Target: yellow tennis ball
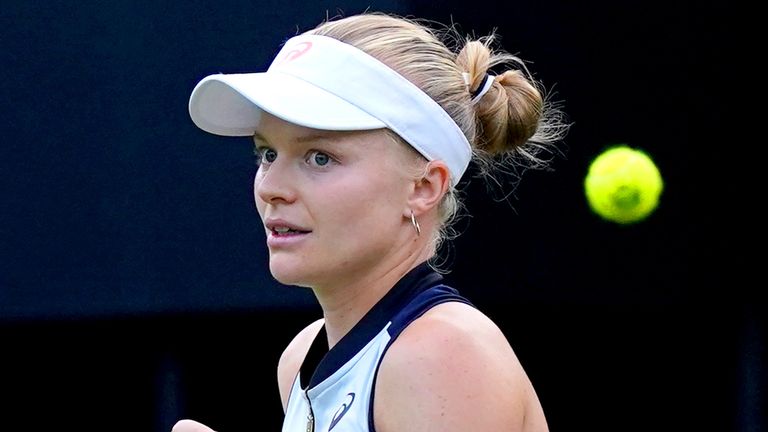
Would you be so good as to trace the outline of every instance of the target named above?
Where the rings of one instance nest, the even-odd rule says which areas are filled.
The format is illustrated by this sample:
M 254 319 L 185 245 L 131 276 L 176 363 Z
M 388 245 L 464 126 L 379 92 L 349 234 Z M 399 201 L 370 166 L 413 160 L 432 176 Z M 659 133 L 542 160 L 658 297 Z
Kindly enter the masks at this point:
M 630 224 L 643 220 L 656 209 L 663 187 L 663 180 L 657 167 L 651 158 L 645 152 L 620 144 L 607 149 L 598 155 L 591 163 L 587 174 L 584 180 L 584 186 L 586 197 L 591 209 L 598 215 L 607 220 L 621 224 Z

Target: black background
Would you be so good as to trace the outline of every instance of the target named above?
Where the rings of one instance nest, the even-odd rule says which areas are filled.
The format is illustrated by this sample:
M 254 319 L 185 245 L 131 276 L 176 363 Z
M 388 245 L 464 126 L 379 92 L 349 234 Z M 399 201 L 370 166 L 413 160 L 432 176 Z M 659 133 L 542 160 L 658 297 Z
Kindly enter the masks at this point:
M 250 142 L 213 137 L 195 128 L 186 112 L 190 90 L 206 74 L 264 70 L 284 38 L 313 27 L 327 15 L 348 15 L 370 9 L 456 23 L 461 31 L 482 36 L 496 29 L 503 47 L 529 61 L 529 67 L 562 104 L 573 126 L 550 171 L 526 171 L 516 189 L 488 190 L 479 180 L 470 180 L 464 192 L 469 215 L 456 226 L 462 232 L 447 252 L 450 282 L 497 322 L 506 333 L 538 391 L 552 430 L 759 430 L 764 427 L 765 307 L 728 261 L 739 253 L 729 240 L 739 227 L 724 220 L 728 203 L 716 125 L 724 108 L 712 102 L 713 83 L 701 73 L 692 73 L 692 62 L 724 52 L 725 11 L 708 3 L 530 1 L 494 3 L 403 1 L 358 2 L 190 1 L 6 2 L 0 10 L 1 209 L 0 218 L 0 383 L 2 420 L 23 429 L 168 431 L 178 418 L 193 417 L 221 431 L 278 430 L 282 415 L 275 380 L 277 359 L 292 335 L 321 314 L 308 291 L 276 285 L 267 272 L 264 239 L 252 199 L 253 162 Z M 647 151 L 658 165 L 666 183 L 659 209 L 644 222 L 626 227 L 603 221 L 589 211 L 581 186 L 589 162 L 600 150 L 621 142 Z

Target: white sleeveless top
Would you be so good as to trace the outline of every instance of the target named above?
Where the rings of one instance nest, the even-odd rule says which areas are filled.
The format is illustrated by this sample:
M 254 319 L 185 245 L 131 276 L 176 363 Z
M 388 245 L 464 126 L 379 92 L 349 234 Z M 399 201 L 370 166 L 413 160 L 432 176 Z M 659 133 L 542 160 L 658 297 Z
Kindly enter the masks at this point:
M 435 305 L 451 301 L 470 303 L 453 288 L 440 284 L 443 278 L 424 263 L 409 271 L 329 352 L 324 326 L 318 333 L 303 362 L 291 389 L 281 432 L 375 432 L 373 421 L 373 397 L 377 372 L 384 354 L 404 328 Z

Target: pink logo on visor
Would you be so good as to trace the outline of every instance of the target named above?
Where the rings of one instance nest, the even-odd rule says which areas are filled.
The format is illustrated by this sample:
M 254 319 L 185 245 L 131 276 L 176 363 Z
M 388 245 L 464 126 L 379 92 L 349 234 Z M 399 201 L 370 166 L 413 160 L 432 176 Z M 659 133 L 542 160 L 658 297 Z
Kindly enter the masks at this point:
M 277 65 L 292 61 L 308 52 L 312 46 L 312 42 L 306 41 L 297 44 L 290 50 L 285 53 L 282 57 L 276 60 L 275 65 Z

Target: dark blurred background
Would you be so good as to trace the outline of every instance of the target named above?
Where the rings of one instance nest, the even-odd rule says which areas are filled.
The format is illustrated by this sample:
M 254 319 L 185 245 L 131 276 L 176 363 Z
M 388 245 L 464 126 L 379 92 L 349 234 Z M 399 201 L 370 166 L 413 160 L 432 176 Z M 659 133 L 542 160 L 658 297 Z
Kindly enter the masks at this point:
M 446 252 L 452 271 L 446 278 L 503 328 L 535 385 L 553 431 L 713 430 L 756 431 L 765 428 L 766 308 L 728 261 L 738 253 L 729 240 L 738 226 L 725 222 L 726 195 L 715 146 L 722 107 L 712 102 L 710 79 L 689 72 L 694 61 L 724 53 L 725 7 L 714 3 L 525 1 L 498 3 L 405 1 L 111 1 L 18 1 L 6 1 L 0 9 L 0 334 L 1 429 L 166 431 L 180 418 L 195 418 L 221 431 L 278 431 L 282 416 L 275 379 L 278 356 L 295 333 L 321 314 L 309 291 L 277 285 L 268 274 L 263 234 L 252 200 L 253 157 L 250 142 L 214 137 L 195 128 L 188 116 L 187 101 L 193 86 L 207 74 L 262 71 L 287 37 L 312 28 L 328 15 L 349 15 L 369 9 L 457 24 L 461 32 L 482 36 L 496 29 L 503 47 L 525 59 L 538 79 L 560 99 L 573 127 L 549 171 L 526 171 L 516 188 L 490 192 L 476 179 L 465 186 L 468 216 L 457 225 L 462 233 Z M 602 150 L 618 142 L 641 148 L 653 156 L 667 184 L 657 211 L 639 225 L 619 226 L 591 214 L 581 187 L 589 162 Z

